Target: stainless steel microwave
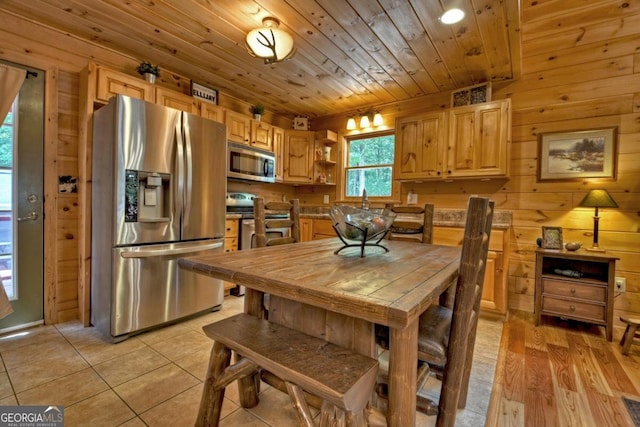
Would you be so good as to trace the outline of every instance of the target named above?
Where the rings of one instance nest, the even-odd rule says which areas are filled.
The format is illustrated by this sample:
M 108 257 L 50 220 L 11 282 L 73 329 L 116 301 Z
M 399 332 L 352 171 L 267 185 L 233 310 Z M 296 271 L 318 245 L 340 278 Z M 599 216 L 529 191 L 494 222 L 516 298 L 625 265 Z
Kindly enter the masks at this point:
M 272 152 L 233 142 L 228 142 L 228 159 L 227 178 L 257 181 L 271 183 L 275 182 L 275 154 Z

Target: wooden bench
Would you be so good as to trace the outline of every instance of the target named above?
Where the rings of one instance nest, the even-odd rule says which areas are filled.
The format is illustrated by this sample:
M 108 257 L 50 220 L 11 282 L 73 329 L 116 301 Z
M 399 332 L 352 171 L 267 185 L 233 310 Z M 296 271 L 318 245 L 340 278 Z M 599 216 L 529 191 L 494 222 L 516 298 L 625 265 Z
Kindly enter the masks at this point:
M 303 426 L 313 426 L 313 417 L 302 392 L 306 392 L 321 398 L 320 426 L 336 425 L 367 426 L 366 413 L 367 404 L 372 396 L 378 370 L 378 362 L 374 359 L 301 332 L 246 314 L 239 314 L 203 327 L 205 334 L 214 340 L 207 376 L 204 387 L 196 426 L 218 426 L 225 387 L 234 380 L 256 375 L 262 368 L 284 381 L 293 405 L 297 408 L 299 424 Z M 230 365 L 231 350 L 242 356 L 235 364 Z M 242 384 L 254 384 L 254 380 Z M 240 389 L 241 395 L 247 391 Z

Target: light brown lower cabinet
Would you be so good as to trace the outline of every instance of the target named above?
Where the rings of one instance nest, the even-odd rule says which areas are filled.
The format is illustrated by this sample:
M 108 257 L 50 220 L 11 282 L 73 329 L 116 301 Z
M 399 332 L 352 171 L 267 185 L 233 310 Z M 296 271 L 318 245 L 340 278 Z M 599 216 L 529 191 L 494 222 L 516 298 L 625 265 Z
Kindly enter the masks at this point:
M 336 237 L 336 234 L 332 226 L 332 221 L 328 219 L 306 218 L 301 218 L 301 241 L 308 241 Z
M 239 238 L 239 219 L 225 219 L 225 226 L 224 249 L 225 252 L 233 252 L 238 250 Z M 229 293 L 231 289 L 236 287 L 235 283 L 225 281 L 224 286 L 225 296 Z
M 510 234 L 508 230 L 496 229 L 492 229 L 490 238 L 488 255 L 481 301 L 481 308 L 483 312 L 488 312 L 502 315 L 506 314 L 507 308 L 507 285 L 508 257 L 507 257 Z M 444 227 L 434 226 L 433 242 L 436 244 L 451 245 L 462 245 L 464 230 L 460 227 Z

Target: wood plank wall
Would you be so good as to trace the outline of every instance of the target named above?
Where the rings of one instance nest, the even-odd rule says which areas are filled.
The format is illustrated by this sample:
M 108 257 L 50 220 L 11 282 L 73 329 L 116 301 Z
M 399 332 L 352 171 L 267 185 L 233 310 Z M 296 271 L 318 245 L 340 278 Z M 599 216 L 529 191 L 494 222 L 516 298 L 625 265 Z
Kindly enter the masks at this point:
M 640 168 L 640 54 L 636 53 L 640 37 L 640 13 L 635 2 L 623 7 L 613 0 L 574 1 L 552 0 L 522 4 L 523 38 L 522 79 L 512 84 L 494 84 L 494 99 L 512 97 L 513 114 L 511 180 L 503 180 L 404 185 L 398 188 L 394 198 L 404 201 L 410 188 L 419 193 L 419 202 L 433 201 L 437 207 L 464 207 L 469 194 L 488 195 L 495 199 L 498 209 L 512 210 L 514 218 L 509 256 L 509 307 L 533 311 L 534 270 L 533 251 L 542 225 L 563 226 L 566 240 L 591 241 L 593 211 L 575 208 L 589 188 L 605 186 L 611 193 L 621 209 L 601 211 L 600 244 L 620 258 L 617 275 L 627 277 L 627 292 L 615 298 L 615 316 L 625 313 L 640 314 Z M 47 109 L 57 115 L 54 150 L 45 167 L 45 181 L 57 185 L 58 175 L 77 175 L 77 123 L 79 72 L 91 60 L 122 71 L 134 69 L 138 60 L 52 30 L 41 25 L 0 12 L 0 58 L 52 71 L 53 94 L 47 96 Z M 589 182 L 536 183 L 537 134 L 541 132 L 595 128 L 617 125 L 619 132 L 618 180 L 614 182 L 598 184 Z M 54 212 L 46 241 L 54 242 L 46 246 L 46 281 L 52 282 L 47 319 L 50 323 L 77 318 L 77 222 L 78 202 L 76 196 L 56 194 L 48 208 Z M 387 125 L 393 126 L 396 117 L 448 107 L 449 93 L 443 93 L 403 103 L 380 106 Z M 304 204 L 316 204 L 325 191 L 281 186 L 270 189 L 232 184 L 234 190 L 250 189 L 276 196 L 298 196 Z M 344 130 L 346 117 L 334 116 L 313 120 L 316 129 Z
M 627 292 L 615 297 L 615 322 L 623 314 L 640 315 L 640 181 L 640 56 L 638 49 L 640 38 L 640 5 L 609 0 L 575 1 L 552 0 L 548 2 L 522 2 L 522 79 L 510 84 L 493 83 L 493 99 L 512 98 L 512 151 L 510 180 L 477 181 L 430 184 L 402 184 L 393 198 L 404 202 L 410 189 L 418 193 L 419 203 L 434 202 L 437 208 L 464 207 L 469 194 L 488 195 L 496 201 L 496 209 L 512 211 L 514 220 L 509 254 L 508 291 L 508 307 L 533 312 L 536 238 L 541 236 L 541 226 L 563 226 L 564 241 L 581 241 L 586 247 L 591 245 L 593 228 L 593 209 L 576 208 L 589 189 L 606 188 L 621 208 L 600 210 L 600 225 L 599 244 L 609 253 L 619 257 L 616 276 L 627 277 Z M 550 183 L 536 183 L 537 161 L 537 139 L 539 133 L 609 127 L 616 126 L 619 134 L 617 176 L 616 182 L 597 182 L 593 180 Z M 448 106 L 448 94 L 422 100 L 422 106 L 416 101 L 380 106 L 386 124 L 392 126 L 396 118 Z M 313 120 L 318 127 L 339 130 L 344 135 L 347 116 L 334 116 Z M 300 190 L 301 202 L 318 200 L 314 191 Z

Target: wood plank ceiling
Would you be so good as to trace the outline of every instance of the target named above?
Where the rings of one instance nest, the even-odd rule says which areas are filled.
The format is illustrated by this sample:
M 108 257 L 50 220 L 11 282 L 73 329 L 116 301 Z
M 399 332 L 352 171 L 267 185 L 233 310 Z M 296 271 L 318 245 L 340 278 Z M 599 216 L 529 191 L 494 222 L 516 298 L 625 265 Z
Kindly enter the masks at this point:
M 249 102 L 262 102 L 269 110 L 283 114 L 306 114 L 312 117 L 351 112 L 370 106 L 379 106 L 487 81 L 500 82 L 518 78 L 520 65 L 519 19 L 518 0 L 192 0 L 1 0 L 0 9 L 123 53 L 138 60 L 148 60 L 164 69 L 187 77 Z M 297 53 L 290 61 L 267 65 L 248 54 L 244 39 L 247 32 L 261 26 L 262 18 L 272 15 L 281 21 L 280 27 L 293 35 Z M 445 5 L 461 7 L 467 15 L 461 23 L 449 26 L 438 21 Z

